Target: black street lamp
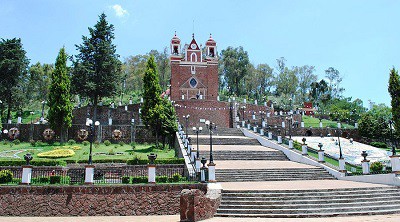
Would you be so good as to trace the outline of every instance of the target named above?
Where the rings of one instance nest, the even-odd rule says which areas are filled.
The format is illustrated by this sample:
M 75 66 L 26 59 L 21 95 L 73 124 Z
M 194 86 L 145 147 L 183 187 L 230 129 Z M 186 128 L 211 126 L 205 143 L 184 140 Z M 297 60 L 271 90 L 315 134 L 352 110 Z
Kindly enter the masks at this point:
M 392 148 L 392 154 L 393 156 L 396 155 L 396 151 L 395 148 L 396 150 L 395 143 L 393 141 L 393 135 L 392 131 L 393 127 L 392 129 L 393 125 L 393 120 L 389 120 L 390 133 L 390 137 Z
M 289 138 L 290 140 L 292 135 L 291 132 L 293 118 L 291 114 L 290 116 L 286 117 L 286 118 L 288 122 L 289 127 L 288 125 L 289 131 Z
M 186 126 L 185 130 L 186 138 L 188 136 L 188 132 L 187 131 L 189 122 L 189 118 L 191 116 L 188 114 L 185 116 L 184 114 L 183 118 L 184 118 L 186 122 Z
M 197 137 L 197 151 L 196 156 L 198 160 L 200 158 L 199 151 L 199 145 L 198 140 L 199 132 L 203 131 L 202 130 L 202 127 L 196 128 L 197 127 L 193 127 L 193 131 L 196 133 Z
M 209 162 L 210 164 L 213 163 L 213 159 L 212 146 L 212 139 L 213 127 L 215 127 L 215 123 L 213 123 L 208 120 L 205 123 L 207 126 L 209 130 L 210 134 L 210 162 Z
M 88 126 L 89 130 L 89 135 L 90 149 L 88 163 L 90 165 L 92 165 L 92 145 L 94 141 L 95 129 L 95 127 L 93 125 L 93 120 L 92 120 L 88 118 L 86 122 L 86 126 Z M 99 121 L 96 121 L 95 124 L 95 126 L 99 126 L 100 125 Z
M 246 106 L 243 106 L 241 107 L 242 111 L 242 121 L 244 121 L 244 115 Z
M 339 159 L 342 159 L 343 158 L 341 146 L 340 139 L 340 130 L 337 130 L 338 143 L 339 147 L 340 154 Z

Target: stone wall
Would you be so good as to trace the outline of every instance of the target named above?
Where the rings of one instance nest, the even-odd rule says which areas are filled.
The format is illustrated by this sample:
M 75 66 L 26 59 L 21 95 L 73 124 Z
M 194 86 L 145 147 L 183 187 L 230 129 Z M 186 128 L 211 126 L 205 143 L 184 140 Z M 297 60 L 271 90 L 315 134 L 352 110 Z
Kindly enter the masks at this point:
M 0 216 L 118 216 L 141 215 L 168 215 L 179 214 L 180 210 L 180 194 L 183 189 L 196 189 L 206 193 L 207 188 L 205 184 L 190 184 L 186 185 L 131 185 L 97 186 L 0 186 Z
M 294 136 L 326 136 L 329 134 L 333 137 L 337 137 L 337 129 L 327 128 L 305 128 L 297 127 L 295 128 L 291 128 L 291 135 Z M 359 131 L 356 129 L 340 129 L 340 136 L 346 138 L 352 138 L 356 141 L 361 141 L 362 137 L 359 135 Z M 265 132 L 269 131 L 268 130 L 272 131 L 274 135 L 289 136 L 289 128 L 287 127 L 284 128 L 280 127 L 275 127 L 277 128 L 271 127 L 273 128 L 265 129 Z

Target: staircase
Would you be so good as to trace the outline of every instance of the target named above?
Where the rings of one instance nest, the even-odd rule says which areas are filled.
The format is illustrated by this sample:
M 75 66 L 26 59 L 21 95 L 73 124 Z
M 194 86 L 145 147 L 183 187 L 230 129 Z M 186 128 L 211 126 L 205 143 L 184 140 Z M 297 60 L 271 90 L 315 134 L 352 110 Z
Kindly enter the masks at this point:
M 213 154 L 214 159 L 219 160 L 259 160 L 288 161 L 288 158 L 280 151 L 251 151 L 229 150 L 224 150 L 222 151 L 214 151 Z M 209 151 L 202 151 L 203 155 L 208 156 L 209 156 Z
M 246 191 L 224 190 L 220 207 L 217 211 L 216 217 L 252 217 L 275 218 L 318 217 L 348 216 L 355 215 L 389 214 L 400 213 L 400 188 L 392 187 L 374 187 L 372 188 L 362 188 L 342 189 L 320 190 L 250 190 Z
M 213 134 L 213 138 L 212 139 L 213 145 L 260 145 L 260 144 L 257 139 L 250 138 L 242 136 L 215 136 L 215 134 Z M 210 143 L 210 138 L 207 136 L 201 136 L 203 137 L 199 137 L 199 144 L 202 145 L 209 145 Z M 195 137 L 191 137 L 194 139 L 195 139 Z M 191 140 L 194 141 L 196 140 Z
M 285 168 L 283 169 L 227 169 L 220 169 L 216 171 L 216 177 L 217 181 L 222 182 L 237 182 L 260 181 L 282 181 L 305 180 L 331 180 L 336 179 L 323 169 L 319 168 Z

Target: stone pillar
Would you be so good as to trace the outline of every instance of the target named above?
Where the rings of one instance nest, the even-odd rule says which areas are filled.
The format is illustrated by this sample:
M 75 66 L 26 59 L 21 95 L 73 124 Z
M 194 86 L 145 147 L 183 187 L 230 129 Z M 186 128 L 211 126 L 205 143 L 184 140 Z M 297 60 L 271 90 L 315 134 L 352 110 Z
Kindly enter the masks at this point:
M 209 177 L 208 182 L 214 183 L 216 182 L 215 173 L 215 163 L 209 163 L 208 166 L 208 173 Z
M 345 159 L 343 158 L 339 158 L 339 172 L 344 173 L 348 172 L 347 171 L 345 167 Z
M 254 104 L 257 105 L 257 100 L 256 101 L 255 99 Z
M 245 125 L 245 121 L 242 121 L 242 126 L 244 129 Z
M 156 165 L 154 164 L 148 164 L 148 183 L 153 183 L 153 184 L 157 181 L 155 180 L 156 178 Z
M 191 162 L 195 162 L 196 158 L 196 149 L 193 147 L 191 147 Z
M 318 150 L 318 162 L 322 163 L 326 162 L 324 160 L 324 150 Z
M 337 124 L 337 128 L 341 129 L 339 128 L 341 128 L 341 123 L 339 121 Z
M 29 185 L 31 182 L 32 172 L 32 168 L 34 168 L 30 165 L 26 165 L 22 166 L 22 178 L 21 185 Z
M 257 132 L 257 127 L 255 125 L 253 128 L 253 132 L 257 133 L 255 132 Z
M 277 142 L 279 143 L 277 144 L 282 144 L 282 136 L 279 135 L 278 138 Z
M 8 124 L 11 124 L 12 122 L 12 120 L 10 119 L 8 119 Z
M 272 132 L 268 132 L 268 139 L 271 140 L 272 140 Z
M 293 149 L 293 140 L 291 138 L 289 141 L 289 149 Z
M 247 102 L 245 98 L 243 101 L 243 103 L 246 103 Z
M 354 127 L 357 129 L 358 129 L 358 123 L 355 123 Z
M 262 126 L 264 129 L 266 124 L 265 121 L 262 121 Z
M 322 122 L 319 122 L 319 127 L 322 128 L 323 128 L 323 126 Z
M 17 124 L 21 124 L 22 122 L 22 117 L 19 116 L 17 119 Z
M 370 166 L 369 162 L 371 161 L 367 160 L 363 160 L 361 161 L 362 163 L 362 168 L 363 174 L 370 174 Z
M 400 174 L 400 158 L 399 160 L 400 155 L 392 155 L 391 157 L 390 155 L 392 169 L 392 173 L 399 174 Z
M 270 117 L 270 113 L 268 111 L 267 116 L 268 119 Z
M 301 128 L 304 128 L 304 122 L 301 122 Z
M 264 132 L 262 128 L 260 130 L 260 135 L 262 135 L 263 137 L 264 133 Z
M 217 101 L 220 101 L 220 97 L 218 95 L 217 97 Z
M 93 165 L 85 165 L 85 184 L 93 184 L 94 182 L 94 170 L 95 166 Z
M 282 128 L 285 128 L 285 123 L 286 122 L 282 121 Z
M 302 145 L 302 155 L 308 155 L 308 148 L 306 144 Z
M 207 182 L 206 181 L 206 175 L 207 167 L 204 166 L 200 168 L 200 181 L 203 183 Z
M 124 108 L 125 108 L 125 111 L 128 111 L 128 106 L 126 104 Z
M 200 159 L 201 158 L 197 157 L 195 162 L 196 172 L 199 173 L 200 173 L 201 164 Z
M 251 127 L 250 124 L 247 124 L 247 128 L 249 131 Z
M 108 125 L 112 125 L 112 118 L 109 118 L 108 121 Z

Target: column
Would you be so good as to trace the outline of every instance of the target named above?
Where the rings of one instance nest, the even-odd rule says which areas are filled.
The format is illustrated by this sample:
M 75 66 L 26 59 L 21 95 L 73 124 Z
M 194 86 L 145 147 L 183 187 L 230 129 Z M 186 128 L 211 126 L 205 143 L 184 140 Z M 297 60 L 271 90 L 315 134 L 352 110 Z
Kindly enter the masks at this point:
M 26 165 L 22 166 L 22 178 L 21 185 L 29 185 L 31 182 L 32 172 L 32 168 L 34 168 L 30 165 Z
M 301 128 L 304 128 L 304 122 L 302 120 L 301 124 Z
M 255 125 L 253 128 L 253 132 L 257 133 L 255 132 L 257 132 L 257 127 Z
M 268 139 L 271 140 L 272 140 L 272 132 L 268 132 Z
M 156 182 L 155 177 L 156 179 L 156 165 L 154 164 L 148 164 L 148 183 L 150 183 L 154 184 Z
M 294 145 L 293 147 L 293 141 L 291 138 L 289 141 L 289 149 L 293 149 Z
M 400 174 L 400 158 L 399 160 L 400 155 L 392 155 L 391 157 L 390 155 L 392 169 L 392 173 L 399 174 Z
M 308 155 L 308 146 L 305 144 L 303 144 L 302 147 L 302 155 Z
M 93 165 L 85 165 L 85 184 L 93 184 L 94 182 L 94 170 L 95 166 Z
M 363 174 L 370 174 L 370 166 L 369 162 L 371 161 L 367 160 L 363 160 L 361 161 L 362 163 L 362 168 Z
M 215 163 L 209 163 L 208 166 L 208 171 L 209 179 L 208 181 L 212 183 L 216 182 L 215 175 Z
M 278 144 L 282 144 L 282 136 L 279 135 L 278 138 L 278 142 L 277 140 Z
M 262 135 L 263 137 L 264 133 L 264 132 L 262 128 L 260 130 L 260 135 Z
M 326 162 L 324 160 L 324 150 L 318 150 L 318 162 L 322 163 Z

